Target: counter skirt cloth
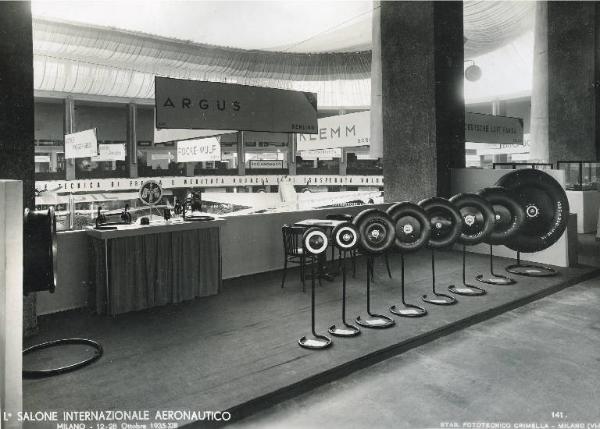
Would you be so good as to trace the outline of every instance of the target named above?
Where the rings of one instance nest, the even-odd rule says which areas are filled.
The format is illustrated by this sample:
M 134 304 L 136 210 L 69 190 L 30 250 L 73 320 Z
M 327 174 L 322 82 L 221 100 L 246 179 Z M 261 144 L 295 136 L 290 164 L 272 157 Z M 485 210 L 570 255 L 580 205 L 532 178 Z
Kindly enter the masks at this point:
M 194 298 L 218 294 L 221 284 L 221 267 L 219 227 L 142 235 L 130 237 L 108 239 L 106 244 L 108 251 L 108 268 L 105 261 L 105 244 L 103 239 L 90 238 L 92 263 L 91 279 L 95 285 L 90 302 L 99 314 L 107 313 L 112 315 L 190 300 Z M 107 312 L 106 267 L 108 269 L 109 285 L 109 307 Z

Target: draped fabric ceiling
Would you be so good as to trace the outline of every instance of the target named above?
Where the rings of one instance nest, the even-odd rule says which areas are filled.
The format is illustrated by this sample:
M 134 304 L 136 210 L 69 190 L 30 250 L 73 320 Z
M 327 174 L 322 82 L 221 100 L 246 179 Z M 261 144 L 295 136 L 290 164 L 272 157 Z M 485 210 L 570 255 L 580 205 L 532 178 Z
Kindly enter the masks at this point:
M 336 107 L 366 106 L 370 104 L 370 54 L 371 14 L 363 14 L 355 20 L 320 31 L 316 30 L 315 36 L 286 46 L 278 47 L 276 51 L 239 49 L 198 43 L 131 31 L 51 19 L 33 18 L 35 90 L 57 94 L 78 94 L 139 99 L 154 99 L 154 75 L 186 79 L 219 81 L 317 92 L 319 106 Z M 534 2 L 503 2 L 469 1 L 464 5 L 465 58 L 484 58 L 486 54 L 510 43 L 532 29 Z

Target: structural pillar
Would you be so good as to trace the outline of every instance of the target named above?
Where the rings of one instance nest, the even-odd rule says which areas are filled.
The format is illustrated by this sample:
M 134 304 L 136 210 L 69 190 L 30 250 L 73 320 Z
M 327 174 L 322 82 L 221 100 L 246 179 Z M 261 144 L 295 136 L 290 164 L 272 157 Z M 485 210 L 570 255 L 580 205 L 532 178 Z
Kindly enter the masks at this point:
M 74 101 L 71 97 L 67 97 L 64 101 L 64 130 L 63 134 L 72 134 L 75 130 L 75 110 Z M 65 168 L 66 180 L 73 180 L 76 178 L 75 159 L 65 159 Z
M 238 176 L 245 176 L 245 161 L 244 132 L 240 131 L 237 135 L 237 147 L 238 169 Z
M 297 140 L 297 134 L 293 134 L 289 133 L 288 136 L 288 175 L 296 175 L 296 162 Z
M 536 2 L 533 80 L 531 103 L 531 130 L 530 161 L 554 163 L 561 160 L 596 160 L 598 152 L 598 122 L 596 106 L 599 102 L 598 72 L 596 35 L 597 23 L 597 7 L 595 2 Z
M 129 102 L 127 113 L 127 160 L 130 179 L 138 177 L 137 152 L 137 105 Z
M 23 206 L 34 208 L 34 191 L 35 187 L 34 166 L 34 125 L 32 24 L 31 19 L 30 2 L 0 2 L 0 54 L 3 59 L 0 73 L 0 179 L 13 179 L 23 181 Z
M 372 101 L 372 145 L 377 145 L 376 139 L 382 139 L 382 145 L 385 200 L 389 202 L 403 200 L 415 201 L 436 195 L 449 196 L 450 188 L 450 169 L 464 167 L 465 163 L 465 111 L 463 89 L 463 66 L 464 60 L 463 43 L 463 2 L 389 2 L 385 1 L 375 5 L 373 28 L 373 51 L 372 80 L 375 91 Z M 381 93 L 377 92 L 378 80 L 381 86 Z M 380 115 L 376 102 L 381 102 Z

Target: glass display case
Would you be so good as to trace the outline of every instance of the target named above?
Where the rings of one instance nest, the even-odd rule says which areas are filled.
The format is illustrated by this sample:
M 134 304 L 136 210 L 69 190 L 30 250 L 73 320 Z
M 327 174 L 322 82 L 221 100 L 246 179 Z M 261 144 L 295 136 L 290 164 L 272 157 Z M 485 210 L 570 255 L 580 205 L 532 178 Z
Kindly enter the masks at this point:
M 535 169 L 546 170 L 553 169 L 553 164 L 549 163 L 525 163 L 503 162 L 499 162 L 497 163 L 493 163 L 492 168 L 495 169 L 516 169 L 531 168 Z
M 163 196 L 159 204 L 151 207 L 143 204 L 139 199 L 137 191 L 123 192 L 97 192 L 70 194 L 64 194 L 49 192 L 38 192 L 36 196 L 36 210 L 43 210 L 52 206 L 56 209 L 57 231 L 78 230 L 95 225 L 95 220 L 98 215 L 98 210 L 107 217 L 109 221 L 118 219 L 124 208 L 128 204 L 133 223 L 142 216 L 148 217 L 153 216 L 162 217 L 164 208 L 173 209 L 176 201 L 182 201 L 192 191 L 199 192 L 195 188 L 181 188 L 179 189 L 163 189 Z M 249 207 L 240 204 L 212 201 L 203 198 L 201 205 L 202 214 L 226 215 Z
M 600 190 L 599 182 L 600 172 L 600 162 L 572 161 L 559 161 L 557 164 L 557 168 L 565 171 L 566 187 L 567 190 L 575 190 L 579 191 L 592 190 Z

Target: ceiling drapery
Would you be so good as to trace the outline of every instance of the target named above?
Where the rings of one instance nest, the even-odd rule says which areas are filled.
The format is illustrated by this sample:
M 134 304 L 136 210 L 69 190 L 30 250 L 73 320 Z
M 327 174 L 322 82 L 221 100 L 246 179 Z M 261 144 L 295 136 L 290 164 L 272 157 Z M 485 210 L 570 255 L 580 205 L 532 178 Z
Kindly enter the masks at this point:
M 304 44 L 297 44 L 287 52 L 274 52 L 262 50 L 246 50 L 202 44 L 106 27 L 35 18 L 33 22 L 35 89 L 59 93 L 95 95 L 133 99 L 154 99 L 154 75 L 178 78 L 227 82 L 317 92 L 320 106 L 336 107 L 365 106 L 370 105 L 370 50 L 351 52 L 341 45 L 348 39 L 357 50 L 370 47 L 370 13 L 358 20 L 324 34 L 325 39 L 313 38 Z M 503 2 L 467 1 L 464 6 L 465 58 L 472 58 L 505 45 L 532 28 L 534 2 Z M 369 35 L 364 44 L 359 37 L 351 38 L 348 33 Z M 339 52 L 325 52 L 321 41 Z M 301 53 L 309 48 L 321 51 L 316 53 Z
M 119 30 L 45 20 L 33 19 L 35 90 L 100 95 L 130 98 L 154 98 L 154 75 L 186 79 L 217 81 L 318 92 L 320 106 L 355 106 L 367 104 L 370 94 L 370 51 L 350 53 L 288 54 L 263 51 L 252 51 L 204 45 Z

